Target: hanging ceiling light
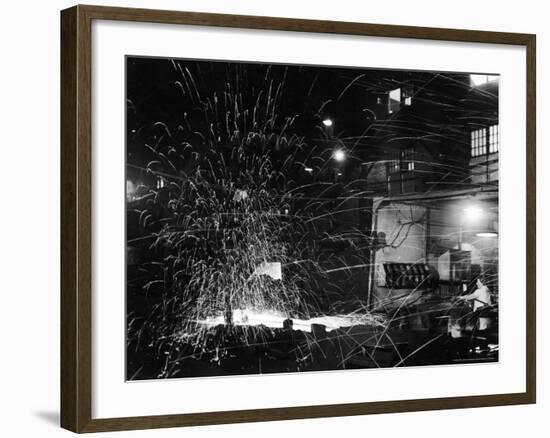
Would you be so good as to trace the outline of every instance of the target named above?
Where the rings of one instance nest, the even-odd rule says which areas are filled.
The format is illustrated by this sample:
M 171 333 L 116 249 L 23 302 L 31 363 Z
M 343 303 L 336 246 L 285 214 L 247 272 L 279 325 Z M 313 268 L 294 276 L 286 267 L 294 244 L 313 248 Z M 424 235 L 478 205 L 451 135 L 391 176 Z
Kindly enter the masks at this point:
M 345 160 L 346 156 L 345 151 L 341 149 L 336 149 L 333 154 L 333 158 L 337 161 L 341 162 Z
M 495 229 L 494 224 L 489 220 L 487 220 L 482 228 L 481 228 L 474 234 L 478 237 L 497 237 L 498 233 Z
M 477 232 L 476 231 L 476 236 L 481 237 L 497 237 L 498 235 L 498 234 L 495 230 L 488 228 L 486 229 L 481 230 Z
M 463 209 L 464 214 L 466 221 L 471 222 L 475 222 L 479 220 L 483 217 L 484 212 L 482 208 L 476 205 L 469 205 Z

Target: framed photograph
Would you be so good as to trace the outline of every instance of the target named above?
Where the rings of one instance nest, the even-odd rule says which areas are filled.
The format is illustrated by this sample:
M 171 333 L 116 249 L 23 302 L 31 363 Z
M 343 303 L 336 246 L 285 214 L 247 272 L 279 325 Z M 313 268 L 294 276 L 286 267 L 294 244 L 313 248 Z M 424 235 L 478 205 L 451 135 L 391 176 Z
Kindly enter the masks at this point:
M 535 403 L 535 35 L 524 34 L 87 6 L 76 6 L 61 12 L 61 279 L 61 423 L 76 433 Z

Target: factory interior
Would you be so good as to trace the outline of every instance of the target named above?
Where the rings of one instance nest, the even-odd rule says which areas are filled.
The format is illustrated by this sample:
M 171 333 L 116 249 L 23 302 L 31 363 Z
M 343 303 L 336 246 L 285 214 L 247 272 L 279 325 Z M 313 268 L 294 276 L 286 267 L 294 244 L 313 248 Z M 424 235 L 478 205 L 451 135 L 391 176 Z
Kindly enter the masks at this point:
M 498 362 L 499 248 L 498 156 L 499 150 L 498 97 L 499 77 L 486 74 L 268 64 L 126 57 L 126 267 L 126 380 L 135 380 L 440 365 Z

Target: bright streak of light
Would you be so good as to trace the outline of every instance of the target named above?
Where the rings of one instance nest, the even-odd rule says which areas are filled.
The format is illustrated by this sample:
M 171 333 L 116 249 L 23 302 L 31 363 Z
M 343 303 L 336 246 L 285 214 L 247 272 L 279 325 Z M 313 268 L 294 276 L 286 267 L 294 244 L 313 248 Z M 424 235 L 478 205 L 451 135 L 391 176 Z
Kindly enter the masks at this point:
M 313 168 L 307 167 L 306 168 L 305 166 L 304 171 L 308 173 L 312 173 L 313 172 Z

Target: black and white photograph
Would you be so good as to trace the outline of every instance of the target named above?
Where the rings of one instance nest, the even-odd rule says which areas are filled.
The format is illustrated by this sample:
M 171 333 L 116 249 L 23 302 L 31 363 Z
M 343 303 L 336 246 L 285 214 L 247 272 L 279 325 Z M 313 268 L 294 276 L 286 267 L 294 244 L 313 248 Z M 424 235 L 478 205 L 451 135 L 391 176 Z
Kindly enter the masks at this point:
M 270 64 L 238 61 L 181 59 L 126 56 L 126 380 L 337 371 L 399 367 L 464 365 L 499 362 L 499 75 L 486 72 L 392 70 L 369 67 Z

